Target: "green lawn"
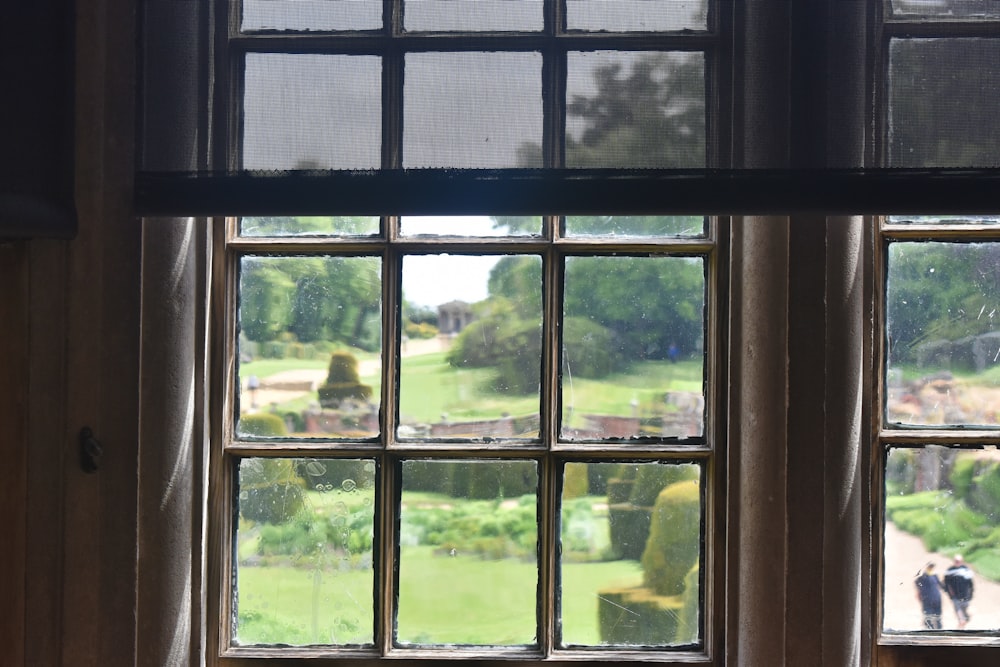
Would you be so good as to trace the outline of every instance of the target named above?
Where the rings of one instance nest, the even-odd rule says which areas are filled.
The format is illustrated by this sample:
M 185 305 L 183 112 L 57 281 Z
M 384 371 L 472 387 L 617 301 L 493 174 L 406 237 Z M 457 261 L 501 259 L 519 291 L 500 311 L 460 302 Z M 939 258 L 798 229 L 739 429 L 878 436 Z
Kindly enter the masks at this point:
M 492 374 L 491 369 L 456 369 L 447 364 L 444 352 L 414 357 L 403 358 L 401 367 L 400 410 L 403 421 L 427 422 L 440 420 L 442 414 L 447 414 L 450 420 L 465 420 L 498 418 L 505 413 L 516 416 L 538 413 L 539 395 L 525 396 L 514 396 L 493 392 L 488 385 Z
M 400 412 L 403 423 L 437 422 L 445 414 L 451 421 L 467 421 L 479 419 L 494 419 L 506 414 L 516 417 L 538 414 L 539 395 L 510 395 L 494 391 L 490 386 L 492 371 L 488 369 L 454 369 L 446 363 L 444 352 L 403 358 L 401 369 Z M 663 362 L 647 362 L 634 368 L 630 373 L 613 375 L 597 380 L 564 376 L 564 392 L 567 406 L 572 405 L 575 420 L 585 413 L 631 415 L 634 405 L 641 416 L 653 416 L 666 410 L 663 397 L 666 391 L 698 392 L 702 390 L 702 366 L 700 361 L 685 361 L 674 364 Z M 255 361 L 241 366 L 241 376 L 254 374 L 263 379 L 281 371 L 306 368 L 326 368 L 322 361 L 285 359 Z M 319 399 L 314 392 L 277 406 L 280 412 L 301 411 Z M 376 373 L 361 376 L 361 382 L 373 386 L 373 396 L 379 396 L 381 379 Z
M 323 360 L 315 360 L 287 358 L 289 359 L 264 359 L 240 364 L 239 372 L 242 379 L 253 375 L 262 380 L 277 373 L 291 370 L 310 369 L 324 369 L 328 368 L 328 362 Z
M 536 564 L 513 559 L 483 560 L 473 557 L 435 555 L 429 547 L 405 547 L 401 555 L 398 635 L 401 642 L 514 645 L 534 643 L 537 571 Z M 242 567 L 239 571 L 239 638 L 241 643 L 284 643 L 296 645 L 315 643 L 350 644 L 371 644 L 374 612 L 372 600 L 373 572 L 369 570 L 338 571 L 305 567 Z M 563 569 L 562 623 L 566 643 L 595 646 L 600 643 L 597 621 L 597 591 L 609 585 L 640 583 L 639 564 L 631 560 L 567 565 Z

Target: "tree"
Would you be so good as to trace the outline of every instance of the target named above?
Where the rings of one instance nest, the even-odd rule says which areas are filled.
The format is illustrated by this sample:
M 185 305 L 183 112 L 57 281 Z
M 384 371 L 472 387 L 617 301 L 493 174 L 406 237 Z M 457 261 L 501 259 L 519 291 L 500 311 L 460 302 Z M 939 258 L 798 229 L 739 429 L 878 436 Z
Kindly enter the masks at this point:
M 921 343 L 940 340 L 955 340 L 996 330 L 1000 312 L 1000 243 L 897 242 L 890 245 L 888 250 L 887 311 L 887 328 L 890 339 L 892 356 L 895 361 L 912 362 L 916 360 L 915 351 Z
M 335 257 L 292 256 L 288 257 L 244 257 L 241 266 L 240 314 L 242 330 L 249 340 L 260 342 L 272 341 L 286 331 L 302 342 L 323 341 L 340 342 L 364 349 L 377 349 L 379 344 L 379 306 L 381 298 L 380 259 L 372 257 Z
M 572 257 L 567 260 L 564 297 L 564 316 L 586 318 L 615 333 L 615 345 L 624 361 L 666 359 L 671 345 L 676 345 L 683 356 L 700 353 L 703 344 L 705 279 L 703 262 L 696 258 L 660 257 Z M 574 341 L 566 340 L 567 355 L 572 356 Z

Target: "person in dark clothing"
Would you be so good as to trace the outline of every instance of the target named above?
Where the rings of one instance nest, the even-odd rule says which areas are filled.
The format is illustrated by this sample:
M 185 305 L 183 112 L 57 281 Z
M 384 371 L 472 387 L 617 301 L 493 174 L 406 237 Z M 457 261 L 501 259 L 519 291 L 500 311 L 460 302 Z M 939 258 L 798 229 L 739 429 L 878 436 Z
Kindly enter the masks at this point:
M 968 607 L 974 592 L 973 571 L 965 564 L 961 555 L 956 555 L 951 566 L 947 570 L 944 577 L 944 588 L 953 604 L 958 621 L 958 628 L 963 629 L 969 621 Z
M 942 629 L 941 616 L 942 610 L 941 583 L 934 571 L 934 563 L 928 563 L 920 574 L 916 577 L 917 598 L 921 605 L 925 629 L 938 630 Z

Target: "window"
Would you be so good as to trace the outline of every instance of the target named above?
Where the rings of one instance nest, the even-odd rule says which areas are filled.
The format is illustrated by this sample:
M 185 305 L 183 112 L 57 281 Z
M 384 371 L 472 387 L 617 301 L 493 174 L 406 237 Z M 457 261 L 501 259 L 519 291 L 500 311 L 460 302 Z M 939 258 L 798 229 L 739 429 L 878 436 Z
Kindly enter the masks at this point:
M 987 443 L 989 429 L 894 422 L 882 416 L 897 364 L 874 321 L 892 327 L 901 312 L 883 313 L 912 247 L 985 249 L 995 242 L 991 186 L 996 184 L 992 114 L 951 104 L 962 92 L 988 106 L 997 18 L 967 2 L 740 3 L 527 1 L 224 3 L 218 30 L 161 45 L 155 11 L 145 15 L 154 52 L 176 65 L 144 91 L 142 171 L 137 186 L 142 214 L 230 215 L 214 240 L 225 325 L 217 327 L 219 369 L 213 440 L 208 653 L 222 665 L 279 660 L 484 659 L 801 664 L 822 653 L 825 663 L 924 664 L 942 656 L 991 662 L 977 647 L 925 644 L 995 642 L 993 635 L 948 637 L 883 626 L 882 535 L 886 469 L 916 450 L 963 449 Z M 596 517 L 622 528 L 636 488 L 668 489 L 678 483 L 698 496 L 675 535 L 698 536 L 697 574 L 684 577 L 676 629 L 605 639 L 572 613 L 606 589 L 585 571 Z M 434 626 L 418 602 L 439 594 L 419 574 L 472 564 L 479 579 L 499 561 L 519 569 L 487 593 L 517 599 L 510 630 L 455 634 L 455 615 L 489 606 L 473 601 Z M 642 561 L 653 530 L 643 540 L 608 538 L 609 567 Z M 962 62 L 961 49 L 978 55 L 980 77 L 915 75 L 915 68 Z M 291 590 L 299 616 L 276 616 L 283 569 L 311 575 Z M 621 630 L 633 600 L 620 589 L 601 603 Z M 491 522 L 469 521 L 464 534 L 448 521 L 495 507 Z M 650 305 L 652 280 L 685 298 Z M 422 297 L 427 274 L 450 292 Z M 615 361 L 627 369 L 593 381 Z M 328 604 L 331 586 L 351 596 Z M 892 213 L 883 223 L 856 213 Z
M 936 210 L 880 219 L 877 282 L 880 306 L 880 404 L 875 463 L 883 507 L 880 630 L 882 643 L 996 643 L 995 594 L 1000 509 L 989 489 L 1000 468 L 998 421 L 998 354 L 1000 350 L 996 300 L 1000 244 L 1000 219 L 986 210 L 960 215 L 944 200 Z M 995 101 L 982 95 L 999 82 L 1000 42 L 995 39 L 997 14 L 992 3 L 910 1 L 888 2 L 883 26 L 885 159 L 891 167 L 996 167 L 998 163 Z
M 703 168 L 723 159 L 718 143 L 721 34 L 711 3 L 615 3 L 565 2 L 235 2 L 224 56 L 235 120 L 226 153 L 269 188 L 269 173 L 291 172 L 326 183 L 377 182 L 371 193 L 304 203 L 286 192 L 255 212 L 229 218 L 219 246 L 225 324 L 218 352 L 226 360 L 213 469 L 218 480 L 214 524 L 220 605 L 216 649 L 224 658 L 554 658 L 711 659 L 718 636 L 720 523 L 715 511 L 722 470 L 723 300 L 719 283 L 727 221 L 704 215 L 676 215 L 667 204 L 641 203 L 641 214 L 619 195 L 563 208 L 569 189 L 553 180 L 552 193 L 536 193 L 538 168 L 578 170 L 568 177 L 601 188 L 636 169 Z M 507 188 L 472 198 L 463 183 Z M 435 194 L 409 194 L 417 177 Z

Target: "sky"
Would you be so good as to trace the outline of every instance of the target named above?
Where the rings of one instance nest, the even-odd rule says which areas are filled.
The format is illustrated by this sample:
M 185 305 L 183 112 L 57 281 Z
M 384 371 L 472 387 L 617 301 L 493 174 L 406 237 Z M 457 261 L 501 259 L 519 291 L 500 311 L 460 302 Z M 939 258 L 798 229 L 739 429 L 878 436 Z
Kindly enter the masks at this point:
M 459 300 L 474 303 L 487 298 L 487 284 L 490 270 L 501 256 L 424 255 L 404 257 L 402 285 L 404 298 L 415 305 L 433 307 L 454 300 Z M 454 216 L 450 217 L 403 217 L 402 222 L 402 232 L 408 235 L 423 234 L 433 232 L 439 235 L 492 236 L 502 232 L 495 229 L 491 218 L 484 216 Z

